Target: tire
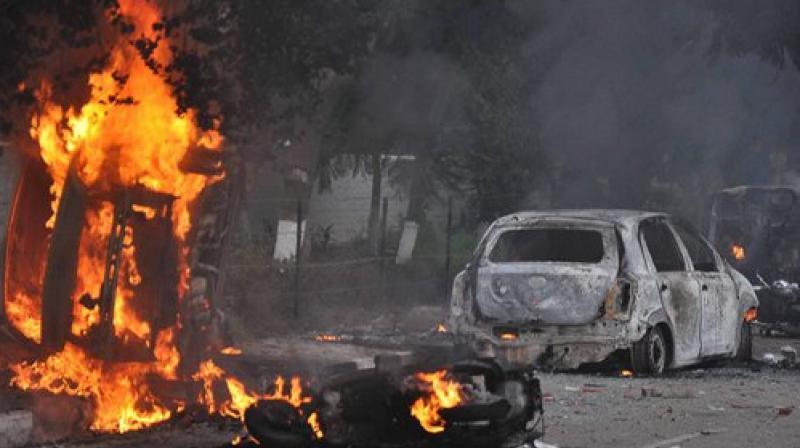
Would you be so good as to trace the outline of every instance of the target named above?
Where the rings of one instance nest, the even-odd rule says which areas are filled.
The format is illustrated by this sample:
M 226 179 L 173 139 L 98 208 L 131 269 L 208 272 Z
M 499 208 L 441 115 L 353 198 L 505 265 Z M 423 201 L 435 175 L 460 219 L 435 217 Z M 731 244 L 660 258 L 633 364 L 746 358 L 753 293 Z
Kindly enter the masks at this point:
M 749 323 L 743 322 L 740 328 L 740 338 L 738 347 L 735 356 L 735 360 L 739 362 L 749 362 L 752 360 L 753 350 L 753 331 L 752 327 Z
M 669 351 L 668 342 L 661 327 L 652 327 L 640 341 L 634 343 L 631 352 L 631 358 L 633 370 L 640 375 L 662 375 L 667 368 Z

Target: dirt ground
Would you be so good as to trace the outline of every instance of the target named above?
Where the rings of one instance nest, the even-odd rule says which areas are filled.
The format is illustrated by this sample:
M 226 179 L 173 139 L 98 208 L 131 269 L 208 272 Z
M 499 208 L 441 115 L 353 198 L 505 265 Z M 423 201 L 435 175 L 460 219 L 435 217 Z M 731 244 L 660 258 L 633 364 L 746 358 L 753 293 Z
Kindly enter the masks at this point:
M 545 395 L 546 442 L 561 448 L 602 448 L 635 447 L 646 448 L 759 446 L 768 447 L 800 447 L 800 370 L 785 370 L 757 364 L 753 366 L 735 366 L 727 365 L 705 366 L 674 372 L 662 378 L 621 378 L 614 371 L 602 373 L 541 373 L 540 377 Z M 173 448 L 207 448 L 218 447 L 235 436 L 237 425 L 215 423 L 173 424 L 133 434 L 91 437 L 85 440 L 31 445 L 38 447 L 78 448 L 166 446 Z M 755 341 L 755 359 L 761 359 L 766 352 L 778 353 L 783 344 L 800 348 L 800 339 L 757 337 Z M 359 357 L 372 355 L 370 350 L 354 349 L 351 345 L 321 344 L 319 349 L 331 356 L 341 350 L 343 355 Z M 276 340 L 249 343 L 251 350 L 262 344 L 268 353 L 277 350 Z M 307 344 L 302 351 L 310 353 Z

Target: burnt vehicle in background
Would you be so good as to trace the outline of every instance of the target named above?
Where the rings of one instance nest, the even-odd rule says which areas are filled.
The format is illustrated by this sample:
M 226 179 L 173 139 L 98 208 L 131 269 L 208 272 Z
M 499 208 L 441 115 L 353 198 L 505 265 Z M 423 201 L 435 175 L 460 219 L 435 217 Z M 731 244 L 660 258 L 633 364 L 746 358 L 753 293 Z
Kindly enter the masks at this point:
M 694 364 L 708 358 L 751 358 L 752 343 L 750 322 L 755 318 L 758 302 L 754 291 L 747 279 L 722 258 L 704 238 L 685 223 L 661 213 L 607 210 L 520 212 L 500 218 L 487 229 L 466 269 L 457 275 L 453 287 L 449 323 L 456 337 L 487 357 L 494 358 L 507 365 L 530 365 L 568 369 L 604 360 L 616 351 L 628 352 L 635 372 L 658 375 L 666 369 Z
M 782 186 L 742 186 L 719 191 L 713 198 L 709 222 L 709 237 L 730 264 L 743 273 L 755 287 L 761 305 L 759 311 L 759 325 L 765 333 L 778 330 L 791 334 L 800 334 L 800 233 L 800 190 Z

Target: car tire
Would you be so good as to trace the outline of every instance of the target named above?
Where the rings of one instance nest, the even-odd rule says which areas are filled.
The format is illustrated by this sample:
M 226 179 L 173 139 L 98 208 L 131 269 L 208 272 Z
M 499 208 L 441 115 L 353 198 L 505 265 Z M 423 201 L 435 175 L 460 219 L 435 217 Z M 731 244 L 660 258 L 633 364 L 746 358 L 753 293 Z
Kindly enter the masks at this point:
M 743 322 L 740 328 L 740 339 L 735 358 L 739 362 L 749 362 L 752 360 L 753 350 L 753 332 L 752 327 L 749 323 Z
M 652 326 L 640 341 L 634 343 L 631 352 L 632 367 L 635 372 L 640 375 L 660 375 L 666 370 L 668 361 L 668 342 L 661 328 Z

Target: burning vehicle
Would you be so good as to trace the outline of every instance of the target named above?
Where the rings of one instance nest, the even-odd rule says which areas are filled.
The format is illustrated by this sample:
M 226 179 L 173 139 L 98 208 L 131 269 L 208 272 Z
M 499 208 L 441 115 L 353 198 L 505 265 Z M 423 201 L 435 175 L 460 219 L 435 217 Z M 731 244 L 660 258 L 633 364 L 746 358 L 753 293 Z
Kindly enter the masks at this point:
M 766 332 L 777 330 L 800 335 L 800 230 L 800 191 L 794 188 L 779 186 L 743 186 L 720 191 L 713 198 L 709 222 L 709 237 L 730 264 L 743 273 L 754 285 L 760 302 L 759 323 Z
M 616 351 L 628 351 L 633 369 L 638 373 L 659 374 L 670 368 L 690 365 L 709 358 L 751 358 L 751 323 L 756 317 L 758 299 L 748 280 L 719 255 L 702 236 L 682 221 L 665 214 L 634 211 L 580 210 L 562 211 L 520 212 L 497 219 L 486 231 L 465 270 L 455 277 L 451 301 L 450 327 L 459 339 L 487 357 L 495 358 L 504 365 L 533 365 L 557 368 L 575 368 L 584 363 L 600 362 Z
M 260 400 L 245 412 L 244 420 L 249 435 L 240 445 L 291 448 L 318 446 L 331 447 L 471 447 L 520 447 L 541 437 L 543 428 L 542 396 L 539 384 L 531 368 L 503 369 L 495 362 L 449 356 L 445 354 L 417 353 L 412 357 L 376 356 L 374 368 L 334 372 L 325 376 L 311 405 L 317 417 L 310 426 L 305 420 L 303 406 L 294 407 L 280 401 Z

